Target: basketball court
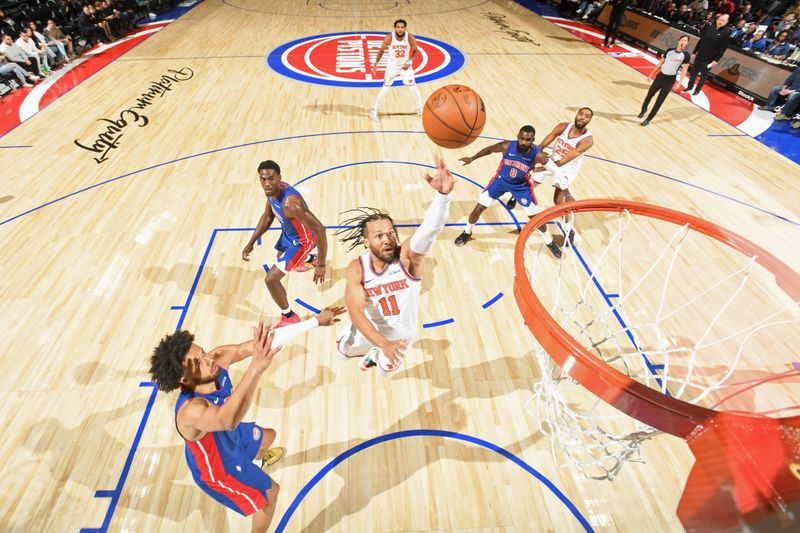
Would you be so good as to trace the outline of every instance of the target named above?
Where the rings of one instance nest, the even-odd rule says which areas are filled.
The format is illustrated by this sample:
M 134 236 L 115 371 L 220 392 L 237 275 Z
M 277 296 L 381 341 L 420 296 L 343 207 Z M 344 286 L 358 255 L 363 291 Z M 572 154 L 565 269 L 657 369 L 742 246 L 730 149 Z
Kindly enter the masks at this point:
M 377 125 L 367 117 L 380 85 L 362 71 L 363 60 L 400 17 L 425 51 L 417 77 L 423 100 L 443 84 L 464 83 L 481 95 L 486 107 L 486 127 L 474 144 L 442 153 L 458 179 L 447 224 L 425 264 L 419 320 L 422 325 L 401 370 L 387 377 L 335 359 L 336 328 L 316 328 L 285 347 L 264 375 L 247 419 L 275 429 L 288 455 L 268 471 L 282 487 L 271 531 L 368 531 L 683 531 L 676 509 L 695 458 L 684 440 L 664 433 L 649 437 L 609 481 L 590 479 L 566 463 L 559 441 L 544 433 L 532 397 L 541 380 L 540 349 L 515 300 L 515 244 L 527 217 L 495 203 L 484 213 L 467 246 L 452 244 L 501 158 L 495 153 L 463 167 L 458 160 L 533 124 L 537 143 L 559 122 L 570 122 L 580 107 L 592 107 L 594 144 L 570 190 L 577 199 L 612 198 L 675 209 L 735 232 L 764 249 L 794 272 L 800 271 L 800 171 L 796 164 L 683 99 L 671 94 L 650 126 L 642 129 L 636 116 L 648 86 L 644 76 L 520 5 L 507 1 L 283 2 L 272 0 L 205 0 L 94 74 L 0 139 L 0 341 L 5 437 L 0 444 L 0 531 L 249 531 L 251 522 L 202 494 L 190 476 L 174 421 L 175 394 L 157 393 L 148 374 L 150 352 L 164 334 L 188 328 L 204 348 L 246 340 L 257 320 L 280 315 L 262 280 L 275 260 L 276 231 L 267 232 L 247 263 L 240 255 L 265 205 L 256 170 L 261 160 L 274 159 L 328 229 L 328 281 L 315 287 L 311 273 L 290 275 L 286 286 L 294 310 L 306 316 L 327 305 L 344 305 L 345 268 L 358 252 L 349 252 L 333 237 L 346 209 L 368 205 L 391 213 L 405 240 L 421 221 L 433 193 L 419 174 L 431 169 L 435 147 L 426 136 L 409 91 L 397 86 L 384 99 Z M 577 246 L 591 270 L 565 260 L 561 279 L 557 261 L 542 252 L 535 232 L 522 247 L 528 275 L 541 265 L 534 291 L 551 307 L 556 284 L 571 298 L 583 298 L 595 310 L 605 303 L 593 299 L 637 288 L 628 309 L 667 317 L 662 333 L 642 336 L 639 349 L 678 374 L 700 376 L 689 398 L 706 397 L 704 405 L 781 417 L 797 415 L 798 294 L 778 287 L 767 269 L 746 270 L 749 256 L 690 233 L 679 254 L 673 253 L 678 227 L 637 216 L 625 230 L 624 253 L 615 252 L 624 214 L 576 214 Z M 718 323 L 718 338 L 734 338 L 694 357 L 683 356 L 709 339 L 703 321 Z M 594 341 L 619 326 L 591 330 L 591 317 L 580 310 L 571 315 Z M 718 282 L 741 270 L 750 281 L 745 288 Z M 549 181 L 535 192 L 545 208 L 553 204 Z M 760 318 L 781 324 L 747 335 Z M 686 389 L 679 380 L 665 386 L 671 398 Z M 566 404 L 592 403 L 584 390 Z M 243 362 L 230 372 L 235 384 L 247 366 Z

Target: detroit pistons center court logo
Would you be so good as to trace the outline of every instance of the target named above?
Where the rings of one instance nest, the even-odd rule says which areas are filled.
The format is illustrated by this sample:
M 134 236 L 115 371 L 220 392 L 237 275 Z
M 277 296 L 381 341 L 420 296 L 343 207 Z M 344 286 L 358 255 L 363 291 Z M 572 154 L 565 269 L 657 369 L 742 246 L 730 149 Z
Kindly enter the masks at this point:
M 310 36 L 281 45 L 268 54 L 266 60 L 268 66 L 278 73 L 296 80 L 317 84 L 342 87 L 382 87 L 388 53 L 384 53 L 378 66 L 376 77 L 371 76 L 371 68 L 387 32 L 348 32 Z M 412 63 L 417 83 L 425 83 L 453 74 L 464 65 L 464 55 L 450 44 L 414 34 L 419 52 Z M 398 79 L 393 84 L 399 86 L 403 82 Z

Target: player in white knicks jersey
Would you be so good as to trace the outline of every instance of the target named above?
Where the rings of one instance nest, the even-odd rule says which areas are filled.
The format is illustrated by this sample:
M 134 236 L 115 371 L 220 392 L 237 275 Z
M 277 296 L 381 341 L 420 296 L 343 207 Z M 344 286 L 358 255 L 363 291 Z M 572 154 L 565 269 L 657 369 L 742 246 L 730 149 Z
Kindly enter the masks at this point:
M 456 181 L 438 154 L 434 176 L 424 174 L 425 180 L 437 191 L 422 223 L 411 238 L 400 244 L 393 221 L 389 215 L 372 208 L 359 208 L 348 212 L 358 214 L 342 224 L 347 227 L 337 232 L 342 243 L 349 244 L 351 249 L 363 244 L 367 250 L 347 266 L 345 301 L 352 323 L 345 326 L 336 339 L 339 358 L 360 358 L 362 371 L 376 365 L 382 372 L 392 372 L 400 367 L 405 350 L 415 335 L 417 327 L 423 261 L 446 222 L 449 210 L 450 195 Z
M 555 140 L 555 146 L 549 160 L 540 171 L 536 171 L 531 174 L 531 178 L 536 184 L 540 184 L 550 176 L 554 176 L 553 185 L 555 189 L 553 200 L 557 204 L 575 200 L 569 189 L 582 165 L 583 154 L 593 146 L 593 137 L 587 127 L 593 116 L 593 111 L 587 107 L 579 108 L 573 123 L 560 123 L 549 133 L 544 138 L 539 147 L 543 149 Z M 565 241 L 566 245 L 570 246 L 574 238 L 574 232 L 570 220 L 564 222 Z
M 417 115 L 422 113 L 422 104 L 421 97 L 416 85 L 413 67 L 413 60 L 418 51 L 414 36 L 406 32 L 407 22 L 402 19 L 394 21 L 394 31 L 385 37 L 372 68 L 372 77 L 377 76 L 377 65 L 386 51 L 387 59 L 383 85 L 370 112 L 370 119 L 374 122 L 378 122 L 378 109 L 382 101 L 395 79 L 400 77 L 404 85 L 408 87 L 415 99 Z

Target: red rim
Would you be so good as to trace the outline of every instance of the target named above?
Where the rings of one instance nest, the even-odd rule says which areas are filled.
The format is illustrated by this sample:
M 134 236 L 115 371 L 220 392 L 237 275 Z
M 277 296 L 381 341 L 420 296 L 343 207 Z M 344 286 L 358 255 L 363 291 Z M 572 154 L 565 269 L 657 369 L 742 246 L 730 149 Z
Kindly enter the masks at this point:
M 636 381 L 598 359 L 558 324 L 533 291 L 525 267 L 524 257 L 527 240 L 536 228 L 569 212 L 623 212 L 658 219 L 678 225 L 688 224 L 691 229 L 704 234 L 746 255 L 756 258 L 756 262 L 774 275 L 778 286 L 794 301 L 800 300 L 800 276 L 769 252 L 752 242 L 724 228 L 694 216 L 658 206 L 630 201 L 609 199 L 589 199 L 554 206 L 537 215 L 526 224 L 516 242 L 514 259 L 515 267 L 514 294 L 527 326 L 550 357 L 563 368 L 568 368 L 568 374 L 589 391 L 626 414 L 652 427 L 684 439 L 700 424 L 718 415 L 717 411 L 698 406 L 667 396 Z M 763 421 L 764 416 L 724 413 L 728 416 Z M 785 423 L 800 424 L 800 416 L 775 419 Z

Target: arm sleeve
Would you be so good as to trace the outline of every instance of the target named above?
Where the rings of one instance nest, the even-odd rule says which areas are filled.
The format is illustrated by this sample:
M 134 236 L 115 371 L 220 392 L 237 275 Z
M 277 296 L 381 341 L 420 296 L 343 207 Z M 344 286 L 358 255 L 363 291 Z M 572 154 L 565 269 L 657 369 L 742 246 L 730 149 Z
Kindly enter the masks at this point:
M 411 251 L 418 254 L 427 254 L 430 250 L 437 236 L 444 226 L 449 212 L 450 195 L 444 195 L 437 192 L 425 215 L 423 222 L 411 238 L 410 245 Z
M 292 324 L 275 329 L 275 332 L 272 344 L 274 346 L 282 346 L 297 336 L 318 326 L 319 324 L 316 317 L 294 324 Z
M 560 171 L 560 168 L 553 159 L 552 157 L 547 160 L 544 166 L 547 170 L 556 174 Z

